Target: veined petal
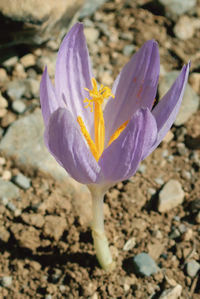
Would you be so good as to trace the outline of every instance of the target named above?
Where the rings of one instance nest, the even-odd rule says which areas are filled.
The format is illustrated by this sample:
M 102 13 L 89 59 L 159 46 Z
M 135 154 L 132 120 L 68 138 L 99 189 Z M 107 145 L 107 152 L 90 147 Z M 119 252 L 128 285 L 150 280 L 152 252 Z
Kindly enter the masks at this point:
M 58 100 L 55 95 L 54 89 L 50 80 L 49 75 L 48 77 L 47 67 L 46 67 L 43 73 L 40 85 L 40 100 L 43 117 L 45 125 L 46 126 L 47 126 L 49 119 L 52 113 L 59 107 L 59 103 Z
M 120 125 L 131 118 L 134 113 L 135 112 L 142 107 L 151 109 L 155 98 L 157 87 L 159 75 L 160 65 L 159 55 L 157 43 L 154 41 L 147 41 L 143 46 L 132 58 L 125 66 L 122 70 L 114 83 L 113 92 L 115 95 L 115 99 L 109 101 L 105 108 L 104 115 L 105 120 L 106 136 L 106 145 L 109 140 L 109 138 Z
M 91 89 L 92 86 L 91 83 L 92 74 L 88 51 L 85 39 L 83 32 L 83 25 L 80 23 L 76 23 L 71 29 L 64 39 L 61 45 L 59 50 L 56 64 L 55 83 L 55 87 L 56 95 L 62 98 L 67 104 L 67 108 L 72 114 L 75 120 L 79 116 L 81 116 L 89 132 L 90 132 L 93 121 L 93 115 L 90 111 L 90 109 L 86 109 L 83 100 L 88 96 L 88 92 L 83 88 L 87 88 Z
M 185 88 L 188 78 L 189 73 L 190 63 L 188 65 L 183 67 L 181 72 L 179 76 L 174 83 L 170 89 L 159 102 L 152 111 L 152 113 L 154 116 L 156 120 L 158 129 L 158 135 L 156 140 L 154 144 L 150 150 L 144 155 L 143 159 L 151 153 L 160 143 L 164 137 L 171 127 L 177 116 L 182 100 Z
M 73 178 L 81 183 L 85 184 L 89 184 L 94 183 L 97 179 L 100 168 L 95 159 L 91 153 L 84 140 L 77 123 L 71 114 L 67 109 L 63 108 L 59 108 L 50 117 L 48 125 L 45 132 L 45 142 L 49 150 L 58 162 Z
M 135 173 L 140 162 L 142 157 L 142 153 L 145 151 L 146 147 L 150 147 L 152 141 L 154 144 L 157 133 L 157 127 L 155 119 L 151 113 L 148 108 L 142 108 L 135 113 L 126 128 L 121 134 L 103 153 L 99 161 L 99 164 L 102 169 L 100 177 L 101 183 L 107 183 L 116 182 L 127 179 Z

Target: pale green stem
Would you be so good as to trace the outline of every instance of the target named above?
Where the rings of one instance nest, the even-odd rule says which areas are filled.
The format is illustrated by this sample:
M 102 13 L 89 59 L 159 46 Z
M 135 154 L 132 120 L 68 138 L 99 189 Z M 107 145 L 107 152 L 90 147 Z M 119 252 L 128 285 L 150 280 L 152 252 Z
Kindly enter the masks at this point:
M 91 229 L 92 227 L 92 234 L 94 243 L 94 247 L 96 252 L 97 260 L 98 258 L 99 263 L 104 270 L 109 271 L 113 270 L 115 266 L 115 264 L 112 259 L 112 256 L 110 251 L 109 246 L 104 230 L 104 219 L 103 206 L 104 192 L 103 192 L 99 189 L 94 189 L 89 187 L 90 190 L 92 195 L 92 205 L 93 219 Z

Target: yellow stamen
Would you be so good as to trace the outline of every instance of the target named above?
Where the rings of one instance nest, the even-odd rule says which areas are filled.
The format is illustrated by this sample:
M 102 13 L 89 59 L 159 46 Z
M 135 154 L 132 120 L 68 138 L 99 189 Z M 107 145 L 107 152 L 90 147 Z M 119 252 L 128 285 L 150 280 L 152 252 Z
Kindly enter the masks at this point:
M 92 113 L 94 109 L 94 142 L 92 139 L 89 133 L 86 128 L 84 123 L 81 117 L 79 115 L 77 119 L 81 129 L 81 131 L 86 140 L 91 151 L 97 162 L 102 154 L 104 150 L 105 136 L 105 128 L 103 114 L 102 105 L 105 99 L 110 97 L 114 98 L 114 95 L 112 93 L 110 88 L 102 85 L 100 87 L 98 91 L 97 81 L 93 78 L 92 79 L 92 89 L 85 88 L 85 90 L 89 93 L 90 99 L 86 98 L 85 97 L 84 102 L 88 104 L 84 108 L 90 107 Z M 121 125 L 111 137 L 108 146 L 116 139 L 117 139 L 128 123 L 128 121 L 125 122 L 125 123 Z
M 118 138 L 121 133 L 126 127 L 129 121 L 125 121 L 114 133 L 111 137 L 109 141 L 108 146 L 111 145 L 112 142 Z
M 86 128 L 84 123 L 81 117 L 79 117 L 81 116 L 77 117 L 77 122 L 79 123 L 81 130 L 81 131 L 87 142 L 93 155 L 96 160 L 97 162 L 99 158 L 98 150 L 97 152 L 96 146 L 94 142 L 91 138 L 89 133 Z

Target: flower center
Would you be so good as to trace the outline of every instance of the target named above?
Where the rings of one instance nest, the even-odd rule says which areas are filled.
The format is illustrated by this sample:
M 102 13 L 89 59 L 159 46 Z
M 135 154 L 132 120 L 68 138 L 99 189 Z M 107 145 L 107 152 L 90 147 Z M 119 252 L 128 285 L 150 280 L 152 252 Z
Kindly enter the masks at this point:
M 82 119 L 79 115 L 77 118 L 77 120 L 80 126 L 81 131 L 87 142 L 89 146 L 91 151 L 97 162 L 102 154 L 104 150 L 105 136 L 105 129 L 103 113 L 102 106 L 104 100 L 110 97 L 114 98 L 114 95 L 112 93 L 110 88 L 102 85 L 100 87 L 98 91 L 97 81 L 93 78 L 92 79 L 92 87 L 94 87 L 90 90 L 87 88 L 84 89 L 89 92 L 90 99 L 86 98 L 85 97 L 84 102 L 88 104 L 84 108 L 90 107 L 92 114 L 94 110 L 94 142 L 90 136 L 89 132 L 88 132 Z M 128 122 L 127 120 L 126 122 L 119 127 L 111 137 L 109 141 L 108 146 L 116 139 L 118 138 L 118 137 L 125 128 Z

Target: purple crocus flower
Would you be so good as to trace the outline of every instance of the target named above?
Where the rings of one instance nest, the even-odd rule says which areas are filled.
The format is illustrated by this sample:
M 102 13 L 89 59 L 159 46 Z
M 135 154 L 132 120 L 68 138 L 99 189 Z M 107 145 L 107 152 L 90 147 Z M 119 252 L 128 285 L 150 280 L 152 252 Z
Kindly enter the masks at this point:
M 158 47 L 155 41 L 147 41 L 123 68 L 114 83 L 112 91 L 107 87 L 101 85 L 99 89 L 93 76 L 82 24 L 76 23 L 63 40 L 58 53 L 55 76 L 55 88 L 51 83 L 46 68 L 42 77 L 40 92 L 41 107 L 45 125 L 45 143 L 51 153 L 62 167 L 77 181 L 89 186 L 93 199 L 93 236 L 98 258 L 103 268 L 108 269 L 113 262 L 108 253 L 106 258 L 102 258 L 98 253 L 99 241 L 97 237 L 105 239 L 103 227 L 103 216 L 98 216 L 103 196 L 108 187 L 119 181 L 125 180 L 134 175 L 141 161 L 153 151 L 160 143 L 172 125 L 179 110 L 188 76 L 189 70 L 189 64 L 183 67 L 179 76 L 170 89 L 153 109 L 157 89 L 160 65 Z M 107 104 L 103 112 L 102 105 L 106 98 Z M 107 239 L 104 242 L 105 251 Z

